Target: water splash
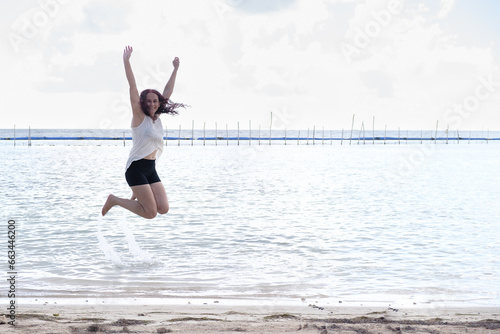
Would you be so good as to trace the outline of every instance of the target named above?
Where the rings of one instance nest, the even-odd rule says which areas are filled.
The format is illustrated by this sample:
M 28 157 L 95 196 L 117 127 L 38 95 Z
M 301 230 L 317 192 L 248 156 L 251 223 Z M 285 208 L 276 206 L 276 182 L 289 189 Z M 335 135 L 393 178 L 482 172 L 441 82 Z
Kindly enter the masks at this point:
M 153 260 L 150 254 L 145 250 L 141 249 L 136 241 L 134 236 L 130 229 L 129 230 L 126 220 L 126 216 L 123 212 L 122 218 L 119 224 L 120 229 L 125 235 L 128 245 L 129 251 L 133 256 L 135 258 L 144 262 L 150 263 L 154 261 Z
M 110 261 L 114 264 L 120 266 L 125 266 L 124 262 L 123 262 L 118 254 L 114 249 L 106 240 L 102 232 L 102 219 L 103 219 L 101 215 L 99 215 L 97 221 L 97 232 L 96 234 L 98 239 L 99 245 L 99 247 L 104 254 L 106 259 Z

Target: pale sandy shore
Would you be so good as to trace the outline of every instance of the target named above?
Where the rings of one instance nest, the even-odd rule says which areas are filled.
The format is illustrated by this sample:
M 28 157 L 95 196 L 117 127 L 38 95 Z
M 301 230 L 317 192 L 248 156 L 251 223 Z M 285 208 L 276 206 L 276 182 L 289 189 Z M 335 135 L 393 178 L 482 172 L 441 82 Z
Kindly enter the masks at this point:
M 152 305 L 138 303 L 134 305 L 106 305 L 106 302 L 78 305 L 69 305 L 59 302 L 25 305 L 21 305 L 16 309 L 15 326 L 6 323 L 0 325 L 0 333 L 24 333 L 28 334 L 49 333 L 204 333 L 316 333 L 320 334 L 339 333 L 355 333 L 359 334 L 382 333 L 500 333 L 500 308 L 421 308 L 415 307 L 409 308 L 375 307 L 331 306 L 317 305 L 306 302 L 296 305 L 240 305 L 219 300 L 208 302 L 189 302 L 176 304 Z M 3 321 L 11 321 L 8 317 Z

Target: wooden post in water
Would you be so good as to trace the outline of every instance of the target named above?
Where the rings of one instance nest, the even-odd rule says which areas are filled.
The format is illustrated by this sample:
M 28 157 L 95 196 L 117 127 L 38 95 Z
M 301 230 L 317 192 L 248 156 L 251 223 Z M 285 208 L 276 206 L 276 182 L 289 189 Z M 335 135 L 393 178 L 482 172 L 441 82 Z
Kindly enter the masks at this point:
M 384 146 L 386 143 L 386 137 L 387 125 L 385 125 L 384 136 Z
M 315 145 L 315 124 L 313 127 L 313 139 L 312 137 L 313 141 L 313 145 Z
M 489 128 L 487 131 L 486 143 L 489 144 Z
M 229 145 L 229 141 L 228 126 L 226 122 L 226 135 L 227 147 Z
M 286 142 L 284 143 L 286 147 L 287 143 L 287 136 L 286 127 L 285 129 L 285 134 L 284 135 L 285 141 Z
M 269 145 L 271 145 L 271 139 L 272 133 L 271 135 L 272 131 L 272 111 L 271 114 L 271 118 L 270 125 L 269 140 Z
M 400 127 L 398 127 L 398 144 L 400 144 Z
M 361 137 L 362 132 L 363 132 L 364 123 L 362 120 L 362 124 L 360 129 L 358 133 L 358 140 L 357 144 L 359 145 Z
M 125 148 L 125 132 L 123 132 L 123 144 Z
M 297 143 L 297 145 L 300 145 L 300 129 L 298 132 Z
M 203 142 L 203 146 L 205 146 L 206 138 L 206 122 L 204 122 L 203 133 L 203 139 L 204 137 Z
M 457 127 L 457 144 L 461 143 L 460 142 L 460 139 L 459 130 Z
M 217 147 L 218 143 L 218 135 L 217 126 L 217 122 L 215 122 L 215 144 Z
M 372 134 L 372 141 L 374 146 L 375 142 L 375 116 L 373 116 L 373 120 L 372 129 L 373 129 Z
M 363 136 L 363 145 L 365 145 L 366 141 L 365 130 L 364 121 L 362 122 Z
M 249 145 L 251 145 L 252 138 L 251 129 L 251 119 L 249 122 Z
M 470 144 L 471 136 L 471 131 L 469 131 L 469 135 L 468 144 Z
M 341 145 L 343 145 L 343 138 L 344 140 L 343 136 L 344 134 L 344 129 L 342 127 L 341 136 Z
M 354 124 L 355 114 L 353 114 L 352 121 L 351 130 L 349 142 L 349 145 L 351 145 L 351 144 L 353 129 Z
M 239 133 L 240 129 L 239 120 L 237 123 L 237 143 L 238 147 L 240 143 L 240 137 Z
M 29 125 L 28 141 L 28 146 L 31 146 L 31 130 Z
M 165 134 L 166 141 L 165 142 L 165 146 L 168 146 L 168 126 L 166 126 L 165 129 L 166 133 Z
M 322 128 L 322 145 L 324 145 L 324 140 L 325 138 L 324 133 L 325 135 L 324 129 L 324 125 Z
M 16 125 L 14 125 L 14 146 L 16 146 Z
M 435 138 L 435 144 L 437 144 L 437 138 L 438 124 L 439 121 L 436 122 Z
M 407 129 L 406 135 L 406 139 L 405 143 L 408 144 L 408 138 L 409 132 Z
M 420 137 L 421 141 L 420 139 L 421 145 L 423 142 L 423 130 L 421 130 L 421 139 Z
M 192 122 L 192 131 L 191 146 L 195 145 L 194 144 L 194 119 Z
M 180 138 L 181 134 L 181 125 L 179 125 L 178 141 L 178 146 L 180 146 L 180 140 L 181 136 Z
M 446 144 L 448 144 L 449 134 L 449 126 L 448 124 L 446 131 Z

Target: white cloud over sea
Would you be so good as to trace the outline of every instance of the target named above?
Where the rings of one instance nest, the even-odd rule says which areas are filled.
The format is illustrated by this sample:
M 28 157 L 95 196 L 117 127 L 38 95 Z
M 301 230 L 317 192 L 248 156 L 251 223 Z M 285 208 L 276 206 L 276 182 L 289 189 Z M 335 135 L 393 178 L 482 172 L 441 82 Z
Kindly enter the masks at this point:
M 0 0 L 1 40 L 0 64 L 4 80 L 0 83 L 2 122 L 1 128 L 11 128 L 14 124 L 19 128 L 127 128 L 130 122 L 126 80 L 123 72 L 122 53 L 125 44 L 134 46 L 132 64 L 140 90 L 151 87 L 162 90 L 172 68 L 171 61 L 176 55 L 182 60 L 173 99 L 192 106 L 181 115 L 166 120 L 166 124 L 190 126 L 193 119 L 200 128 L 205 121 L 210 128 L 216 122 L 235 128 L 237 121 L 268 125 L 271 110 L 279 126 L 293 129 L 315 126 L 336 129 L 349 126 L 353 113 L 358 121 L 371 122 L 374 115 L 379 128 L 431 129 L 437 120 L 445 127 L 465 129 L 500 129 L 500 53 L 494 31 L 500 31 L 497 21 L 500 5 L 493 0 L 469 1 L 460 0 L 424 1 L 402 0 L 277 0 L 273 1 L 227 0 L 120 1 L 31 0 L 12 3 Z

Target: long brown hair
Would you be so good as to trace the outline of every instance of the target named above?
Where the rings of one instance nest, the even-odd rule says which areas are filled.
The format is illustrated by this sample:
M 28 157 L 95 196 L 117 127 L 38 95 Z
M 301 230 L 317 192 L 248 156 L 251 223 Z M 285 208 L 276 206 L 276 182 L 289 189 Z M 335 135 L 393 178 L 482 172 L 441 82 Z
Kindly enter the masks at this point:
M 142 111 L 149 117 L 148 108 L 146 102 L 146 98 L 149 93 L 153 93 L 157 95 L 160 105 L 158 109 L 155 114 L 167 113 L 166 114 L 178 115 L 178 108 L 184 108 L 189 106 L 182 103 L 174 103 L 167 99 L 155 89 L 147 89 L 142 91 L 140 95 L 140 106 Z

